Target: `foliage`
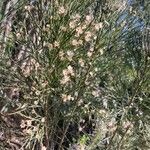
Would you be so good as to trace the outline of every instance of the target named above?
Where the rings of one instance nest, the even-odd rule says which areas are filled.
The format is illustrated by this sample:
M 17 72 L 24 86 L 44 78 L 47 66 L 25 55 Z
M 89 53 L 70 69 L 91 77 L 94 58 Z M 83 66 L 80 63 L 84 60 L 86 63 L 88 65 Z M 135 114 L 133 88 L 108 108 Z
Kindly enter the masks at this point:
M 149 102 L 150 94 L 149 79 L 150 75 L 149 48 L 148 40 L 149 36 L 149 28 L 148 13 L 149 3 L 143 5 L 141 10 L 138 9 L 138 1 L 133 1 L 130 5 L 126 2 L 120 9 L 117 9 L 114 4 L 106 1 L 78 0 L 48 1 L 44 0 L 40 1 L 27 1 L 15 3 L 12 11 L 1 18 L 1 36 L 0 85 L 0 108 L 1 112 L 0 121 L 0 140 L 2 149 L 13 149 L 17 144 L 18 149 L 31 149 L 35 150 L 54 149 L 59 150 L 73 148 L 92 150 L 100 149 L 109 150 L 128 150 L 141 149 L 148 150 L 150 147 L 149 119 L 150 107 Z M 10 26 L 6 26 L 9 21 Z M 9 17 L 5 23 L 4 20 Z

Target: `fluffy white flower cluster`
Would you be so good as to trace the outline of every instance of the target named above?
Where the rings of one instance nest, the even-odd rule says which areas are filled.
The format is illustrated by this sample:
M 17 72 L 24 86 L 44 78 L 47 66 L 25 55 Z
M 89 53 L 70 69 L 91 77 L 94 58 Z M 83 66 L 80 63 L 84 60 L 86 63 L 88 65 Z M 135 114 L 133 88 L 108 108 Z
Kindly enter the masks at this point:
M 69 82 L 70 81 L 70 77 L 73 76 L 75 76 L 75 74 L 72 66 L 69 65 L 67 68 L 68 69 L 65 69 L 62 71 L 63 75 L 63 77 L 61 81 L 59 82 L 63 85 Z

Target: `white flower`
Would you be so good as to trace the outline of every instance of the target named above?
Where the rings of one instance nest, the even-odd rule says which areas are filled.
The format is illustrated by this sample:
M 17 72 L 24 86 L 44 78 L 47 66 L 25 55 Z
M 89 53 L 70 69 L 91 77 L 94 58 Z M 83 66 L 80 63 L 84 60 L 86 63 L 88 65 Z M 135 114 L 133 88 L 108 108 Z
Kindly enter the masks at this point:
M 82 45 L 83 44 L 83 40 L 80 40 L 79 39 L 78 44 Z
M 91 57 L 92 56 L 92 52 L 88 51 L 87 54 L 88 57 Z
M 91 41 L 91 38 L 87 36 L 85 36 L 85 41 L 87 42 Z
M 83 32 L 82 27 L 78 27 L 76 28 L 77 36 L 77 37 L 81 35 L 80 34 L 84 33 Z
M 67 31 L 67 28 L 63 26 L 61 26 L 60 29 L 65 32 Z
M 78 20 L 82 17 L 81 16 L 80 14 L 76 14 L 71 18 Z
M 91 40 L 92 34 L 90 31 L 86 31 L 88 32 L 85 32 L 85 41 L 89 42 Z
M 97 72 L 98 70 L 97 66 L 95 69 L 94 67 L 94 71 Z
M 105 115 L 107 113 L 104 109 L 100 109 L 99 112 L 101 115 Z
M 62 5 L 60 8 L 59 6 L 58 13 L 59 14 L 61 15 L 64 14 L 66 10 L 65 9 Z
M 65 76 L 61 79 L 63 80 L 60 80 L 60 83 L 63 85 L 70 81 L 70 77 L 69 76 Z
M 30 134 L 29 135 L 33 134 L 33 132 L 29 127 L 29 129 L 25 129 L 22 131 L 26 134 Z
M 64 60 L 64 52 L 60 51 L 59 54 L 60 59 L 63 60 Z
M 43 145 L 41 150 L 46 150 L 48 149 L 44 146 Z
M 46 27 L 49 28 L 50 28 L 50 24 L 46 24 Z
M 126 130 L 127 129 L 131 127 L 132 129 L 133 125 L 131 122 L 127 121 L 128 122 L 123 122 L 123 126 Z
M 104 52 L 103 49 L 100 49 L 100 53 L 102 56 Z
M 94 73 L 93 72 L 89 72 L 89 73 L 91 76 L 92 78 L 94 75 Z
M 39 96 L 41 92 L 38 90 L 37 89 L 35 93 L 38 97 Z
M 45 122 L 45 118 L 43 117 L 41 120 L 42 124 L 43 123 Z
M 83 104 L 83 100 L 81 98 L 78 102 L 78 106 L 82 106 L 80 105 Z
M 38 101 L 34 101 L 34 105 L 38 105 Z
M 46 81 L 41 84 L 42 88 L 45 88 L 48 84 L 48 82 Z
M 103 27 L 103 24 L 102 23 L 99 23 L 95 24 L 95 30 L 97 30 L 97 31 Z
M 72 95 L 62 94 L 62 98 L 63 102 L 67 102 L 68 101 L 73 100 L 73 97 L 70 96 Z
M 92 53 L 94 50 L 94 48 L 92 47 L 89 49 Z
M 72 39 L 72 45 L 74 46 L 78 45 L 78 41 L 74 39 L 73 41 Z
M 64 85 L 65 84 L 70 81 L 70 75 L 73 76 L 74 76 L 74 71 L 72 67 L 72 66 L 69 65 L 67 68 L 68 69 L 65 69 L 62 71 L 63 75 L 63 77 L 60 81 L 60 83 Z
M 55 41 L 54 43 L 54 47 L 59 47 L 59 42 Z
M 86 17 L 86 21 L 89 22 L 91 22 L 93 17 L 91 16 L 93 15 L 87 15 Z
M 24 120 L 22 120 L 20 126 L 21 128 L 25 128 L 26 126 L 26 124 Z
M 27 126 L 31 126 L 32 124 L 32 120 L 26 120 Z
M 68 69 L 69 75 L 70 73 L 73 77 L 74 76 L 74 72 L 73 67 L 69 65 L 67 69 Z
M 67 51 L 68 58 L 71 62 L 73 55 L 74 57 L 74 52 L 70 51 Z
M 133 10 L 133 7 L 131 5 L 129 8 L 130 14 Z
M 98 97 L 99 95 L 98 91 L 92 91 L 92 95 L 95 97 Z
M 63 75 L 66 76 L 69 74 L 68 70 L 66 69 L 63 70 Z
M 16 36 L 18 39 L 21 38 L 21 34 L 19 33 L 17 33 Z
M 93 34 L 89 31 L 88 31 L 84 33 L 87 35 L 85 36 L 91 37 L 92 35 Z
M 87 87 L 90 83 L 91 82 L 85 81 L 85 85 L 87 85 Z
M 80 131 L 84 130 L 83 129 L 80 125 L 79 130 Z
M 79 63 L 82 68 L 83 66 L 84 68 L 84 61 L 81 57 L 79 60 Z
M 93 38 L 95 41 L 97 38 L 97 36 L 95 34 Z
M 104 98 L 103 99 L 103 104 L 104 108 L 108 108 L 108 100 Z
M 29 11 L 33 8 L 29 5 L 26 5 L 24 8 L 25 10 Z
M 87 28 L 88 27 L 84 24 L 82 27 L 83 30 Z
M 52 44 L 48 44 L 48 48 L 53 49 L 53 45 Z
M 75 28 L 76 24 L 76 22 L 75 21 L 71 21 L 69 24 L 69 26 L 71 29 Z

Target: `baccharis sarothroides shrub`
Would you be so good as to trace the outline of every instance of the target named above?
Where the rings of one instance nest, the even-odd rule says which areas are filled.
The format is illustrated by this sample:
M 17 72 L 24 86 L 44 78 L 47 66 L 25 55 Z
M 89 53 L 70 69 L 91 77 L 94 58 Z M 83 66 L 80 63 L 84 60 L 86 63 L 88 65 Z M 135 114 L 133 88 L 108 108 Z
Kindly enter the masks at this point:
M 19 148 L 36 150 L 40 149 L 45 150 L 46 148 L 54 150 L 69 149 L 97 149 L 122 149 L 129 148 L 132 144 L 128 141 L 134 141 L 135 130 L 144 128 L 144 124 L 141 120 L 143 113 L 143 104 L 144 94 L 147 94 L 146 85 L 148 60 L 146 54 L 141 52 L 140 58 L 137 52 L 134 56 L 131 50 L 142 48 L 139 43 L 138 48 L 134 45 L 130 50 L 130 40 L 132 40 L 133 34 L 130 36 L 131 31 L 136 28 L 134 22 L 135 20 L 130 17 L 130 8 L 124 5 L 116 11 L 114 7 L 109 6 L 110 2 L 103 0 L 101 2 L 89 0 L 42 0 L 32 1 L 18 2 L 18 7 L 14 13 L 13 19 L 7 32 L 7 42 L 2 44 L 5 55 L 0 62 L 1 66 L 0 75 L 3 79 L 0 86 L 2 95 L 1 109 L 2 119 L 6 121 L 18 119 L 18 127 L 16 131 L 25 137 L 19 140 L 15 134 L 15 138 L 24 144 L 18 144 Z M 134 128 L 137 122 L 138 127 Z M 138 57 L 142 61 L 137 61 Z M 140 90 L 144 88 L 144 93 Z M 142 66 L 143 70 L 137 65 Z

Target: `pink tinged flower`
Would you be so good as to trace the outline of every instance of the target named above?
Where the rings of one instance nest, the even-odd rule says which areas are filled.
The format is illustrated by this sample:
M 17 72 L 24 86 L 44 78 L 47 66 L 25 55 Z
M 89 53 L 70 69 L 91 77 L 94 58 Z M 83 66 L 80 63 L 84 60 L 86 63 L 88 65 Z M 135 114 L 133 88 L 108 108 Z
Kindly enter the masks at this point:
M 66 69 L 63 70 L 63 75 L 66 76 L 69 74 L 68 70 Z
M 71 76 L 74 76 L 74 72 L 73 67 L 69 65 L 67 69 L 68 69 L 69 74 L 71 74 Z
M 78 27 L 76 28 L 77 36 L 77 37 L 81 35 L 83 32 L 82 27 Z
M 74 29 L 76 25 L 76 22 L 75 21 L 71 21 L 69 24 L 69 27 L 72 29 Z
M 22 69 L 24 76 L 26 77 L 30 75 L 31 70 L 29 66 L 25 67 L 27 68 Z
M 70 77 L 69 76 L 65 76 L 61 79 L 63 80 L 60 80 L 60 83 L 63 85 L 67 84 L 70 80 Z
M 87 28 L 87 25 L 84 24 L 82 27 L 83 30 Z
M 28 120 L 26 121 L 27 125 L 27 126 L 31 126 L 32 124 L 32 120 Z
M 62 98 L 63 102 L 66 102 L 72 100 L 72 99 L 71 95 L 63 94 L 62 93 Z
M 80 125 L 79 130 L 80 131 L 84 130 L 83 129 Z
M 89 37 L 93 36 L 91 35 L 93 34 L 89 31 L 85 32 L 85 35 Z
M 72 39 L 72 45 L 74 46 L 78 45 L 78 41 L 74 39 L 73 41 Z
M 26 126 L 26 124 L 24 120 L 22 120 L 20 126 L 21 128 L 25 128 Z
M 110 122 L 108 122 L 107 126 L 111 128 L 115 126 L 116 122 L 116 118 L 111 118 Z
M 95 30 L 97 30 L 97 31 L 103 27 L 103 24 L 102 23 L 99 23 L 95 24 Z
M 94 48 L 92 47 L 89 49 L 92 53 L 94 50 Z
M 87 42 L 91 41 L 91 38 L 87 36 L 85 36 L 85 41 Z
M 133 125 L 131 122 L 127 121 L 128 122 L 123 122 L 123 126 L 126 130 L 127 129 L 131 127 L 132 129 Z
M 91 40 L 92 34 L 90 31 L 86 31 L 88 32 L 85 32 L 85 41 L 89 42 Z
M 23 133 L 31 135 L 33 132 L 31 129 L 25 129 L 24 128 Z
M 21 38 L 21 34 L 19 33 L 17 33 L 16 36 L 18 39 Z
M 54 43 L 54 47 L 59 47 L 59 42 L 55 41 Z
M 59 6 L 58 13 L 58 14 L 62 15 L 63 14 L 67 11 L 65 9 L 62 5 L 60 8 Z

